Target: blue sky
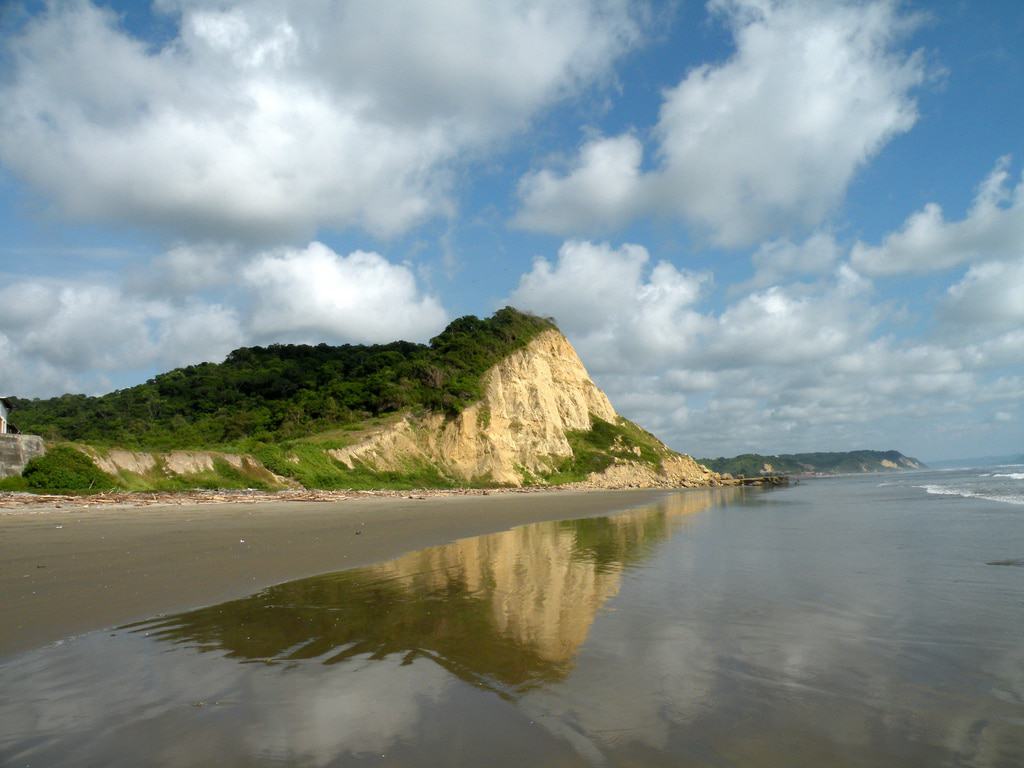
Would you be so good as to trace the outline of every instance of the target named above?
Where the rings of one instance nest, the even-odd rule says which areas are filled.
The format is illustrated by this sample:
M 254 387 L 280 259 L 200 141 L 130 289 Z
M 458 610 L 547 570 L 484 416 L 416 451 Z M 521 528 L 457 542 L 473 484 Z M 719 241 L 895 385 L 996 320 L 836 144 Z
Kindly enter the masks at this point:
M 25 396 L 110 391 L 177 365 L 220 359 L 235 346 L 281 341 L 342 343 L 431 338 L 453 317 L 511 304 L 556 318 L 616 407 L 680 449 L 699 455 L 893 447 L 928 460 L 1024 451 L 1024 6 L 1016 2 L 807 2 L 803 0 L 732 0 L 647 4 L 622 0 L 402 3 L 402 12 L 382 13 L 380 3 L 179 0 L 80 2 L 6 4 L 0 16 L 0 356 L 0 391 Z

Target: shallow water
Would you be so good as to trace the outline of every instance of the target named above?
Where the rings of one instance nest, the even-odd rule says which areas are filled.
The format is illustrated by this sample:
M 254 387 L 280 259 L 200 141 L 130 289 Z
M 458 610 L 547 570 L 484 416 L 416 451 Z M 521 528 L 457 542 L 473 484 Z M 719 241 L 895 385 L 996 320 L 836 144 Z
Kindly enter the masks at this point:
M 538 524 L 416 552 L 381 565 L 282 584 L 241 600 L 73 639 L 0 661 L 0 765 L 403 765 L 1024 766 L 1024 568 L 990 566 L 1024 560 L 1024 507 L 926 492 L 932 473 L 907 473 L 891 486 L 876 476 L 808 482 L 788 489 L 693 491 L 614 517 Z

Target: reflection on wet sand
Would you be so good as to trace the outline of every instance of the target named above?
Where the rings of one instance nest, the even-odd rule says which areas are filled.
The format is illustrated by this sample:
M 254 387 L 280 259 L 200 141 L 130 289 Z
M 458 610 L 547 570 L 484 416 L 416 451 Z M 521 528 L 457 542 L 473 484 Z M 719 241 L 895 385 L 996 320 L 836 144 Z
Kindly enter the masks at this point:
M 356 765 L 739 765 L 760 768 L 955 766 L 1014 768 L 1024 765 L 1024 652 L 1020 643 L 1021 570 L 986 566 L 1020 535 L 1021 519 L 1011 511 L 965 517 L 960 508 L 924 500 L 917 515 L 903 497 L 849 479 L 782 492 L 735 489 L 676 495 L 653 507 L 609 518 L 540 524 L 414 553 L 378 566 L 280 585 L 243 600 L 146 622 L 115 634 L 95 633 L 0 663 L 0 765 L 136 765 L 320 766 Z
M 645 508 L 611 517 L 536 524 L 415 552 L 383 564 L 281 584 L 247 598 L 133 625 L 129 629 L 169 642 L 224 652 L 231 658 L 281 663 L 312 659 L 331 665 L 366 656 L 378 659 L 400 654 L 405 664 L 425 656 L 465 681 L 509 695 L 543 682 L 564 678 L 602 605 L 618 591 L 623 567 L 647 557 L 657 544 L 667 539 L 680 518 L 702 511 L 739 488 L 673 495 L 654 508 Z

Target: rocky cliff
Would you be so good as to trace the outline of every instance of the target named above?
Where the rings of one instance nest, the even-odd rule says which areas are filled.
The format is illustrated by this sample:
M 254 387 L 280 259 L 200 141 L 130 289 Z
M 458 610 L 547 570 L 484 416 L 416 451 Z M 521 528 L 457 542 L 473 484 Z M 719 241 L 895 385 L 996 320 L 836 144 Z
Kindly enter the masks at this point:
M 545 480 L 575 457 L 574 439 L 591 430 L 595 423 L 630 426 L 631 430 L 617 434 L 607 449 L 606 466 L 579 479 L 598 487 L 705 485 L 719 482 L 718 476 L 684 455 L 678 454 L 618 415 L 605 394 L 594 384 L 573 347 L 557 330 L 543 332 L 522 349 L 511 354 L 486 373 L 483 399 L 449 420 L 440 414 L 409 415 L 350 446 L 329 450 L 332 458 L 350 468 L 360 466 L 377 471 L 400 471 L 411 463 L 437 466 L 443 474 L 468 482 L 485 481 L 511 485 Z M 646 445 L 635 445 L 629 433 L 639 433 Z
M 110 487 L 132 490 L 181 490 L 187 488 L 295 488 L 350 489 L 477 486 L 568 485 L 609 488 L 702 486 L 723 484 L 721 476 L 663 444 L 660 440 L 618 415 L 604 393 L 595 385 L 573 347 L 551 323 L 505 309 L 490 321 L 457 321 L 428 348 L 299 348 L 297 353 L 344 361 L 363 353 L 389 359 L 412 355 L 415 363 L 382 373 L 325 376 L 306 398 L 355 387 L 370 393 L 395 387 L 407 396 L 425 381 L 437 390 L 425 390 L 396 410 L 377 409 L 377 416 L 333 425 L 332 429 L 283 440 L 265 437 L 232 444 L 233 450 L 127 450 L 77 441 L 73 444 L 109 476 Z M 248 360 L 244 350 L 233 354 L 225 364 L 207 366 L 205 375 L 222 374 Z M 166 374 L 168 388 L 196 371 Z M 292 379 L 265 377 L 281 390 Z M 291 348 L 269 351 L 281 359 Z M 479 363 L 481 353 L 491 355 L 488 365 Z M 203 389 L 206 404 L 215 388 Z M 249 391 L 260 381 L 245 379 Z

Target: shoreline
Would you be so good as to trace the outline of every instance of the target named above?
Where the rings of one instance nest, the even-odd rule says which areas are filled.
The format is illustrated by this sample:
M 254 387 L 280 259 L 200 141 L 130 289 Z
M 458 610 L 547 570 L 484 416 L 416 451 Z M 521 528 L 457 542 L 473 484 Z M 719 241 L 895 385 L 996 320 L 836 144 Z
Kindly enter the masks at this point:
M 659 488 L 611 490 L 573 489 L 359 492 L 331 500 L 234 499 L 210 503 L 176 501 L 138 505 L 109 503 L 97 505 L 75 497 L 37 506 L 0 509 L 0 612 L 5 618 L 5 630 L 0 636 L 0 660 L 66 638 L 143 619 L 246 596 L 275 583 L 378 563 L 414 550 L 536 522 L 608 515 L 655 503 L 675 490 Z
M 454 488 L 332 490 L 314 489 L 299 489 L 268 491 L 253 489 L 196 489 L 184 491 L 112 491 L 77 495 L 63 494 L 38 494 L 30 492 L 0 492 L 0 515 L 45 513 L 60 509 L 89 508 L 101 507 L 115 509 L 214 504 L 307 503 L 331 503 L 372 498 L 395 499 L 417 499 L 522 494 L 577 492 L 600 490 L 651 490 L 655 488 L 600 488 L 583 484 L 544 486 L 540 485 Z M 663 488 L 657 490 L 677 490 Z
M 650 491 L 673 492 L 694 489 L 761 485 L 772 486 L 789 485 L 789 475 L 764 475 L 756 477 L 723 477 L 709 484 L 685 483 L 638 484 L 634 483 L 612 484 L 584 481 L 561 485 L 537 485 L 451 488 L 334 490 L 300 489 L 269 491 L 250 489 L 241 490 L 233 489 L 174 491 L 112 491 L 81 495 L 39 494 L 28 492 L 0 492 L 0 518 L 11 515 L 44 513 L 64 509 L 101 507 L 114 509 L 217 504 L 308 503 L 334 503 L 368 498 L 425 500 L 434 498 L 473 497 L 501 495 L 547 494 L 613 491 Z

